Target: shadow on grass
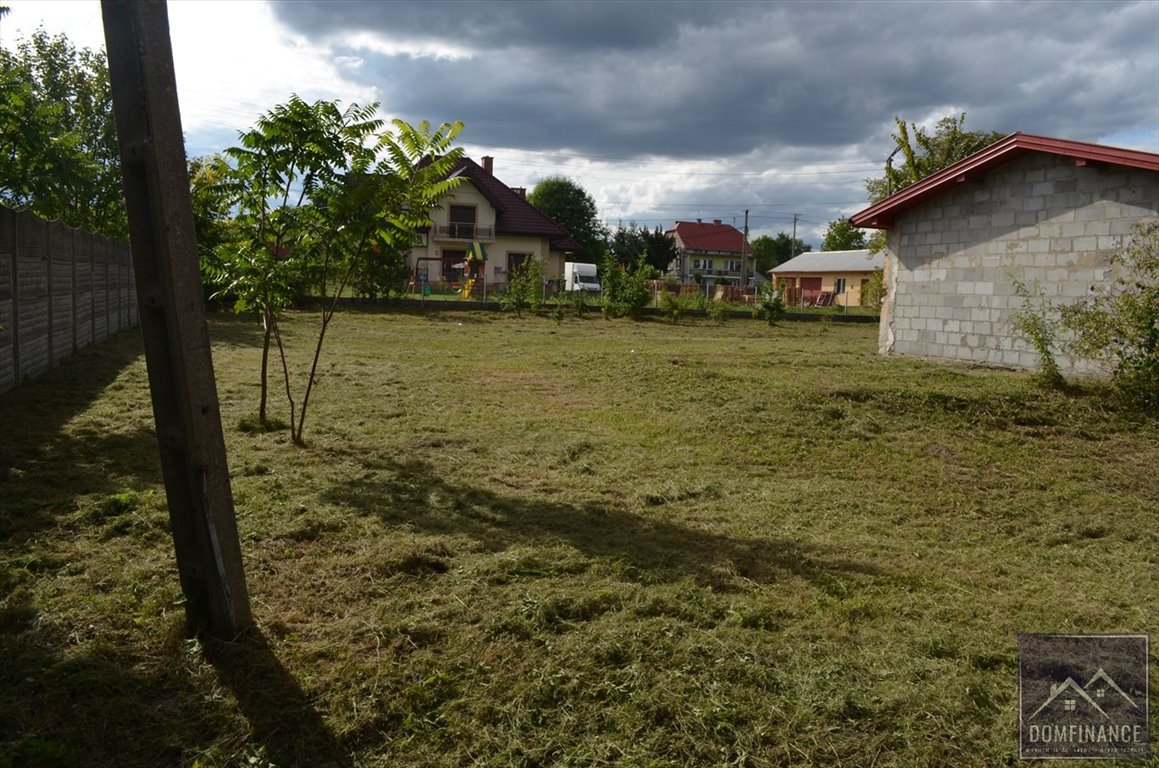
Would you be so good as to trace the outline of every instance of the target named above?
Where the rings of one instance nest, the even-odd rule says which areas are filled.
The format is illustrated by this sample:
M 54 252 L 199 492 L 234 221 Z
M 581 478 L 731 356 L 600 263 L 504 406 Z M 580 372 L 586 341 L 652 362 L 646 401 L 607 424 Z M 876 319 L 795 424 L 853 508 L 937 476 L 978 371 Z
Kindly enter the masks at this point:
M 10 605 L 0 610 L 0 767 L 77 768 L 92 766 L 155 766 L 188 764 L 190 754 L 213 739 L 218 716 L 186 672 L 180 644 L 174 644 L 165 660 L 147 659 L 91 627 L 64 627 L 26 603 Z
M 428 533 L 469 536 L 494 552 L 516 545 L 562 540 L 591 557 L 617 560 L 639 571 L 644 579 L 678 580 L 686 578 L 727 590 L 735 577 L 766 584 L 789 576 L 803 578 L 824 587 L 831 584 L 836 572 L 882 575 L 875 567 L 843 560 L 825 561 L 822 554 L 785 538 L 739 538 L 602 505 L 553 502 L 499 493 L 445 480 L 447 473 L 424 461 L 379 462 L 368 468 L 380 471 L 377 477 L 350 480 L 330 488 L 324 496 L 325 500 L 365 513 L 373 513 L 390 525 L 408 525 Z
M 339 768 L 352 765 L 350 758 L 313 707 L 307 695 L 278 659 L 263 634 L 254 627 L 235 643 L 211 642 L 206 646 L 207 657 L 218 673 L 221 683 L 233 693 L 252 730 L 254 740 L 264 746 L 266 759 L 278 766 L 306 765 Z
M 191 671 L 196 665 L 177 621 L 161 658 L 144 659 L 120 642 L 97 635 L 94 629 L 74 628 L 66 639 L 43 627 L 44 617 L 29 604 L 0 607 L 0 768 L 76 768 L 101 765 L 125 768 L 186 765 L 207 745 L 233 743 L 234 755 L 218 755 L 230 765 L 247 765 L 261 753 L 267 761 L 252 764 L 287 766 L 303 765 L 342 768 L 351 764 L 346 751 L 334 738 L 300 686 L 278 660 L 261 634 L 255 631 L 236 643 L 206 643 L 205 656 L 215 670 L 220 684 L 231 691 L 250 729 L 238 728 L 229 700 L 211 692 Z M 235 733 L 224 736 L 223 727 Z
M 261 347 L 264 339 L 264 333 L 257 317 L 251 314 L 236 314 L 228 308 L 217 307 L 208 312 L 207 319 L 211 338 L 214 344 L 218 343 L 244 347 Z
M 4 439 L 0 441 L 0 539 L 11 547 L 13 534 L 30 533 L 58 522 L 61 516 L 76 511 L 76 499 L 84 494 L 123 493 L 125 481 L 149 487 L 160 483 L 160 464 L 152 425 L 147 378 L 143 366 L 139 374 L 117 382 L 129 367 L 138 364 L 143 356 L 140 338 L 136 331 L 129 331 L 99 345 L 82 351 L 38 380 L 0 396 L 0 421 L 4 426 Z M 105 395 L 110 387 L 141 390 L 124 397 L 121 412 L 105 414 L 93 420 L 93 426 L 65 428 Z M 133 419 L 142 423 L 132 428 Z

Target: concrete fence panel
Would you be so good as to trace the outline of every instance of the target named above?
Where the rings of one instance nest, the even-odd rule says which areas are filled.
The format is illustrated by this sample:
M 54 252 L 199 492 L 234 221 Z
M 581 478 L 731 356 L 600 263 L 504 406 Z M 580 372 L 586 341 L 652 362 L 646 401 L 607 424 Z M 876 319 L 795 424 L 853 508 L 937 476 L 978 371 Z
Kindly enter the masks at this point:
M 137 324 L 136 294 L 129 245 L 42 220 L 30 213 L 19 213 L 0 207 L 0 392 L 6 391 L 42 374 L 84 346 L 101 341 Z

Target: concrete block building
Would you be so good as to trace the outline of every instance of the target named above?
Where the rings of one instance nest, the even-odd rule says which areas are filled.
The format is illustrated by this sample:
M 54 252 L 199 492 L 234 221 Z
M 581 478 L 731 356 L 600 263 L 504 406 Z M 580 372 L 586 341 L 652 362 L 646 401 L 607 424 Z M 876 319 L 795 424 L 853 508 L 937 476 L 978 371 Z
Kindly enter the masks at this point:
M 1116 280 L 1110 258 L 1127 243 L 1137 222 L 1159 219 L 1159 154 L 1016 133 L 852 216 L 854 226 L 888 230 L 884 257 L 885 295 L 878 342 L 881 353 L 954 360 L 1032 370 L 1038 366 L 1037 354 L 1013 328 L 1011 319 L 1024 301 L 1015 294 L 1015 280 L 1040 288 L 1053 303 L 1075 302 Z M 1064 374 L 1098 374 L 1089 363 L 1059 358 Z

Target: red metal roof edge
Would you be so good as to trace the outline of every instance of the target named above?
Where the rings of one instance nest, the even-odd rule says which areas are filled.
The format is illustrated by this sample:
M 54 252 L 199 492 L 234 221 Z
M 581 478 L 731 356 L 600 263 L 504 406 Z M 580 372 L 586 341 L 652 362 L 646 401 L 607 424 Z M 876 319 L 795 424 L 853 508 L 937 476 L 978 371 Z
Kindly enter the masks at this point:
M 890 228 L 896 215 L 942 192 L 944 187 L 963 181 L 973 180 L 976 175 L 1012 160 L 1030 151 L 1054 154 L 1100 163 L 1105 163 L 1159 172 L 1159 154 L 1141 151 L 1022 133 L 1013 133 L 997 142 L 861 211 L 850 217 L 854 226 L 881 229 Z

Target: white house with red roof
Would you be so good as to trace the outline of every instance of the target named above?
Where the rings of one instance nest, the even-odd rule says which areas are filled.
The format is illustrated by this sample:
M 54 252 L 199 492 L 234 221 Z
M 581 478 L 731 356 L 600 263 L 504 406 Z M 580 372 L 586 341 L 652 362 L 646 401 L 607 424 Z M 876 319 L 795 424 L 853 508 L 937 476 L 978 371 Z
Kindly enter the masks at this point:
M 493 175 L 493 158 L 484 156 L 482 166 L 465 156 L 451 173 L 465 179 L 431 213 L 433 224 L 420 243 L 413 247 L 408 257 L 408 267 L 413 279 L 419 283 L 458 285 L 463 278 L 468 255 L 485 254 L 486 259 L 477 276 L 484 278 L 489 288 L 504 289 L 513 270 L 533 258 L 542 261 L 546 280 L 560 280 L 567 254 L 578 250 L 579 246 L 564 227 L 536 209 L 527 201 L 525 189 L 509 187 Z
M 884 255 L 885 295 L 878 342 L 882 353 L 955 360 L 1026 369 L 1038 367 L 1038 356 L 1011 324 L 1023 301 L 1015 292 L 1015 280 L 1032 287 L 1037 284 L 1053 304 L 1077 301 L 1116 280 L 1110 258 L 1128 242 L 1137 223 L 1159 219 L 1159 154 L 1019 133 L 1015 133 L 852 216 L 853 226 L 887 230 L 887 244 Z M 1088 363 L 1058 357 L 1064 373 L 1100 373 Z
M 683 282 L 687 282 L 699 276 L 709 283 L 725 283 L 740 284 L 742 279 L 742 267 L 752 274 L 751 247 L 744 238 L 744 234 L 735 227 L 716 219 L 712 223 L 684 221 L 679 221 L 665 233 L 675 241 L 678 257 L 669 267 L 668 273 L 676 276 Z

